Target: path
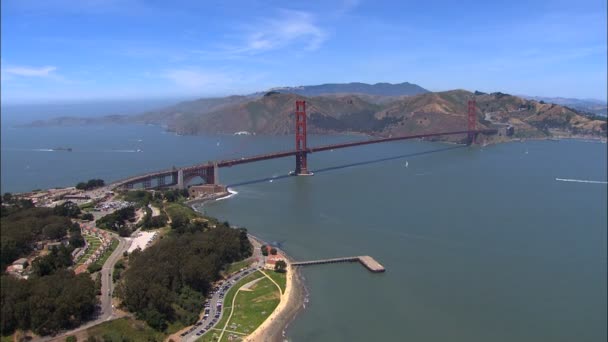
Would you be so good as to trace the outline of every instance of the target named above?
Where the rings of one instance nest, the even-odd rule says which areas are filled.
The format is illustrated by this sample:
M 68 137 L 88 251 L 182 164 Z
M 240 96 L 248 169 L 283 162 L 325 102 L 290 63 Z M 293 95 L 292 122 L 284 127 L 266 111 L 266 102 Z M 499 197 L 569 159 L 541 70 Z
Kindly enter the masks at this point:
M 115 234 L 111 233 L 112 237 L 119 239 L 119 244 L 104 264 L 101 271 L 100 270 L 102 284 L 101 288 L 100 309 L 99 313 L 96 319 L 88 322 L 70 331 L 63 332 L 56 336 L 47 336 L 31 340 L 43 342 L 48 341 L 63 341 L 67 335 L 71 335 L 102 323 L 119 317 L 115 316 L 112 304 L 112 294 L 115 286 L 112 281 L 112 274 L 115 264 L 122 256 L 123 252 L 127 250 L 129 244 L 127 240 Z
M 238 289 L 237 290 L 234 296 L 231 304 L 230 313 L 228 317 L 220 335 L 217 341 L 221 341 L 225 331 L 235 310 L 235 302 L 238 295 L 241 290 L 241 288 L 245 287 L 247 288 L 260 279 L 262 278 L 258 278 L 251 281 L 245 284 Z M 260 272 L 264 274 L 267 278 L 268 277 L 265 273 L 260 270 Z
M 280 286 L 274 279 L 269 276 L 262 270 L 260 270 L 260 272 L 274 283 L 277 287 L 281 296 L 283 295 L 283 292 Z

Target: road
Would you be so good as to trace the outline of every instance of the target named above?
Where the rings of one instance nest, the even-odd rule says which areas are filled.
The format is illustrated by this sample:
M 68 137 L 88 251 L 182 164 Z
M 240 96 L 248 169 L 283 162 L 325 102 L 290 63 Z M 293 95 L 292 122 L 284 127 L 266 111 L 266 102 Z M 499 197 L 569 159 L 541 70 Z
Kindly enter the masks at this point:
M 112 274 L 115 263 L 119 260 L 130 245 L 130 241 L 114 233 L 110 232 L 111 237 L 119 240 L 118 246 L 108 258 L 102 267 L 101 271 L 101 294 L 99 310 L 97 317 L 93 320 L 86 323 L 70 331 L 63 332 L 56 336 L 40 337 L 31 341 L 63 341 L 65 336 L 73 334 L 117 317 L 114 316 L 114 309 L 112 306 L 112 295 L 114 291 L 114 284 L 112 281 Z M 104 215 L 100 213 L 94 213 L 95 219 Z M 95 221 L 93 221 L 89 224 L 95 225 Z
M 102 286 L 101 284 L 100 315 L 96 321 L 102 321 L 112 319 L 114 314 L 112 303 L 112 299 L 115 285 L 112 280 L 112 275 L 114 266 L 131 244 L 125 239 L 116 235 L 115 237 L 119 239 L 119 244 L 117 247 L 104 264 L 101 271 L 101 278 Z
M 225 310 L 219 310 L 219 315 L 216 319 L 215 315 L 218 314 L 217 305 L 218 303 L 222 304 L 222 308 L 224 308 L 224 297 L 220 298 L 220 293 L 227 294 L 234 284 L 243 277 L 254 272 L 259 269 L 263 268 L 264 264 L 264 259 L 261 253 L 261 245 L 257 240 L 250 238 L 253 248 L 253 254 L 251 258 L 256 261 L 245 269 L 230 276 L 218 285 L 219 290 L 214 293 L 211 297 L 206 300 L 208 304 L 209 313 L 207 317 L 200 320 L 193 326 L 188 329 L 184 336 L 179 335 L 182 341 L 191 342 L 199 338 L 202 334 L 197 336 L 197 333 L 203 331 L 205 332 L 215 327 L 221 319 Z

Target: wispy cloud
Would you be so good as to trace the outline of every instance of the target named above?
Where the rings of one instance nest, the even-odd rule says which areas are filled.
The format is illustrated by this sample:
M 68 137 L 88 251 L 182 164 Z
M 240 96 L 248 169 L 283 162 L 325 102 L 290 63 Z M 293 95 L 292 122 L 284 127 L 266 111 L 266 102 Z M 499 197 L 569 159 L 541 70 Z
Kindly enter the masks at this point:
M 57 68 L 53 66 L 36 67 L 24 66 L 10 66 L 4 67 L 3 65 L 2 70 L 2 74 L 10 76 L 33 77 L 49 77 L 53 76 Z
M 298 42 L 302 43 L 305 49 L 312 50 L 317 50 L 326 39 L 326 34 L 320 27 L 315 24 L 313 15 L 307 12 L 287 10 L 281 10 L 279 17 L 270 19 L 262 20 L 258 26 L 248 35 L 245 46 L 242 48 L 246 52 L 260 52 L 285 47 L 294 43 Z
M 277 11 L 275 17 L 259 18 L 251 25 L 241 26 L 233 36 L 237 37 L 234 42 L 222 45 L 212 50 L 194 50 L 190 52 L 205 58 L 236 58 L 246 56 L 251 56 L 291 47 L 297 50 L 313 51 L 319 49 L 328 37 L 327 32 L 317 24 L 315 16 L 309 12 L 283 9 Z

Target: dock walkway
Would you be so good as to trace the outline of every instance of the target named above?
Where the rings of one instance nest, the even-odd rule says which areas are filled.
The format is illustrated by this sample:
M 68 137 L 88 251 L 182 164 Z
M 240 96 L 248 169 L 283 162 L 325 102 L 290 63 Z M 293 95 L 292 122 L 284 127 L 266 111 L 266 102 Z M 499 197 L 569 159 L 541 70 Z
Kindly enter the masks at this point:
M 360 262 L 364 266 L 371 272 L 384 272 L 385 268 L 378 262 L 370 256 L 355 256 L 351 257 L 346 257 L 325 259 L 306 261 L 292 262 L 291 265 L 294 266 L 304 266 L 320 264 L 338 263 L 347 262 Z

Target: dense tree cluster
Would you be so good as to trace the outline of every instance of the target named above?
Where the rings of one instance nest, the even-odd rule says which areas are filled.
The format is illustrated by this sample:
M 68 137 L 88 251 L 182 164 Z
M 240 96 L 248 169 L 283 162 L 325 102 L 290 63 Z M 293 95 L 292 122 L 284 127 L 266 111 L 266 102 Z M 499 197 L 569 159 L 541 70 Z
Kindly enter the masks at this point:
M 51 334 L 61 330 L 75 327 L 91 317 L 95 310 L 98 302 L 94 282 L 88 274 L 75 275 L 72 271 L 62 270 L 51 275 L 27 280 L 21 280 L 8 276 L 1 276 L 0 297 L 1 306 L 0 329 L 3 334 L 10 334 L 16 329 L 31 330 L 38 334 L 45 335 Z
M 81 211 L 77 204 L 74 203 L 70 201 L 67 201 L 62 204 L 56 206 L 52 209 L 55 215 L 64 216 L 72 218 L 76 218 L 80 215 Z
M 34 242 L 42 240 L 65 238 L 67 231 L 74 225 L 68 217 L 57 215 L 53 208 L 31 207 L 28 205 L 15 204 L 10 206 L 2 206 L 1 218 L 0 224 L 2 228 L 0 231 L 1 244 L 0 261 L 0 268 L 3 270 L 13 261 L 29 253 L 33 248 Z
M 181 233 L 174 231 L 156 244 L 141 252 L 133 252 L 129 257 L 129 268 L 121 274 L 122 281 L 117 291 L 127 309 L 136 314 L 138 318 L 145 320 L 150 326 L 158 330 L 164 330 L 169 323 L 179 320 L 185 324 L 191 324 L 196 321 L 203 296 L 210 290 L 210 283 L 218 279 L 220 270 L 227 264 L 242 259 L 251 255 L 252 248 L 245 229 L 233 229 L 222 225 L 213 229 L 202 231 L 202 227 L 198 231 Z
M 148 207 L 144 207 L 145 211 L 145 215 L 142 221 L 142 229 L 154 229 L 164 227 L 167 225 L 168 219 L 167 215 L 163 211 L 157 216 L 152 216 L 152 210 Z
M 189 194 L 187 189 L 168 189 L 170 190 L 165 190 L 161 192 L 161 195 L 163 199 L 169 202 L 176 202 L 181 198 L 188 198 Z
M 104 186 L 105 184 L 104 180 L 100 179 L 91 179 L 86 182 L 80 182 L 76 185 L 76 189 L 83 190 L 89 190 Z
M 44 256 L 38 257 L 32 262 L 32 275 L 40 277 L 49 275 L 68 267 L 73 264 L 71 256 L 71 251 L 74 250 L 63 245 L 59 245 L 61 246 L 51 248 L 50 253 Z
M 96 225 L 101 228 L 116 231 L 118 232 L 120 236 L 129 236 L 131 232 L 127 225 L 127 221 L 134 221 L 135 215 L 135 211 L 134 207 L 128 207 L 119 209 L 112 213 L 104 216 L 96 221 Z

